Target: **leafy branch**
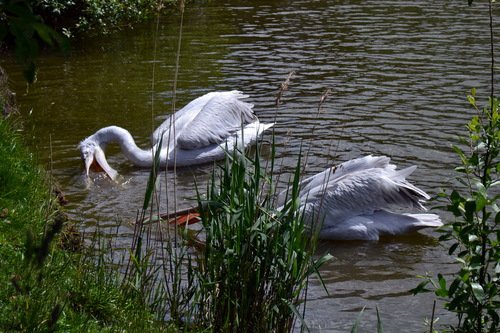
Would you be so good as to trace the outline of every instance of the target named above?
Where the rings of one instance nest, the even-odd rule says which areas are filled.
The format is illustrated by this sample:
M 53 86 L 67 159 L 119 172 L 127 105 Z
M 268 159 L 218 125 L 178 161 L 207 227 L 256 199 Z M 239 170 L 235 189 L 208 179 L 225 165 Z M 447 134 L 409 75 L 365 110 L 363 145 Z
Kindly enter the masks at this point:
M 39 16 L 35 15 L 28 1 L 10 0 L 0 0 L 0 45 L 4 43 L 12 43 L 17 61 L 22 67 L 25 79 L 30 83 L 36 82 L 36 67 L 35 60 L 39 55 L 41 46 L 58 47 L 65 53 L 67 53 L 69 46 L 67 39 L 45 24 Z

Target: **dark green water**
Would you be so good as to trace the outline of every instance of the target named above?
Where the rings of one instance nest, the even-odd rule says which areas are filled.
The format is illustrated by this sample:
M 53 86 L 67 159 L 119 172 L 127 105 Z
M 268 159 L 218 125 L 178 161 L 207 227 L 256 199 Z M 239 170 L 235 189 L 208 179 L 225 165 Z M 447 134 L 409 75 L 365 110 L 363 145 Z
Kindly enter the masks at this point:
M 450 148 L 472 114 L 465 97 L 474 86 L 484 103 L 489 92 L 489 44 L 487 8 L 477 0 L 470 9 L 464 1 L 241 1 L 201 1 L 187 8 L 185 15 L 175 109 L 208 91 L 238 89 L 250 94 L 258 116 L 265 122 L 276 121 L 278 171 L 286 176 L 295 166 L 301 142 L 310 150 L 306 172 L 312 174 L 334 163 L 371 153 L 389 155 L 401 168 L 414 164 L 420 166 L 410 179 L 433 196 L 453 181 L 453 167 L 459 162 Z M 27 92 L 17 71 L 10 59 L 2 59 L 0 64 L 8 70 L 26 122 L 25 135 L 43 163 L 49 168 L 70 202 L 67 209 L 71 217 L 90 232 L 99 221 L 99 228 L 113 230 L 120 221 L 120 242 L 126 248 L 132 231 L 128 224 L 142 205 L 149 170 L 134 168 L 114 146 L 107 149 L 109 162 L 128 181 L 122 186 L 113 185 L 101 177 L 94 175 L 90 186 L 86 183 L 77 146 L 80 140 L 102 127 L 113 124 L 129 129 L 140 146 L 147 147 L 150 133 L 172 110 L 172 94 L 179 26 L 179 16 L 162 17 L 157 31 L 154 23 L 100 38 L 76 43 L 68 60 L 51 54 L 40 57 L 38 83 Z M 312 332 L 348 332 L 360 309 L 366 305 L 363 324 L 366 331 L 373 331 L 376 324 L 375 306 L 379 308 L 386 332 L 423 332 L 425 318 L 431 315 L 433 295 L 410 296 L 406 291 L 419 284 L 416 275 L 452 271 L 451 260 L 437 243 L 431 230 L 420 234 L 372 243 L 323 243 L 320 250 L 329 251 L 338 258 L 323 268 L 323 276 L 329 296 L 313 278 L 306 318 Z M 179 169 L 175 176 L 169 175 L 168 184 L 176 183 L 178 207 L 191 206 L 189 198 L 194 195 L 193 175 L 203 184 L 213 167 L 203 167 Z M 279 109 L 273 105 L 277 88 L 290 71 L 297 71 Z M 333 92 L 318 115 L 317 109 L 319 98 L 327 87 Z M 172 209 L 175 196 L 163 186 L 163 202 Z M 437 311 L 443 324 L 452 320 L 438 305 Z

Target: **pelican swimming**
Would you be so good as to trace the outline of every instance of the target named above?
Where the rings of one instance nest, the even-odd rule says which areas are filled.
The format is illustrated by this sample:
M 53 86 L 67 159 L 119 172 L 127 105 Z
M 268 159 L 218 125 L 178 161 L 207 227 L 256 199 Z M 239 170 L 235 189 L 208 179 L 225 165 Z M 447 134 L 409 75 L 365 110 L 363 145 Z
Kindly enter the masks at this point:
M 390 157 L 369 155 L 364 157 L 353 159 L 325 170 L 300 182 L 299 187 L 300 208 L 303 212 L 305 223 L 312 225 L 318 225 L 319 239 L 344 240 L 378 240 L 381 235 L 398 235 L 429 227 L 438 227 L 443 225 L 439 216 L 435 214 L 413 213 L 401 213 L 404 209 L 427 210 L 422 204 L 430 198 L 428 194 L 410 183 L 406 179 L 417 167 L 411 166 L 401 170 L 396 170 L 396 166 L 390 163 Z
M 405 209 L 425 211 L 424 202 L 430 198 L 428 194 L 410 183 L 406 179 L 417 167 L 413 166 L 400 170 L 396 170 L 396 166 L 390 163 L 390 158 L 383 156 L 376 157 L 369 155 L 364 157 L 354 159 L 329 168 L 300 182 L 298 197 L 300 201 L 299 210 L 303 214 L 304 222 L 311 227 L 312 232 L 318 230 L 319 239 L 336 240 L 377 240 L 384 235 L 400 235 L 428 227 L 438 227 L 443 225 L 439 216 L 435 214 L 421 213 L 402 213 L 401 210 Z M 192 224 L 200 221 L 200 215 L 195 207 L 165 216 L 173 223 L 182 224 Z M 277 210 L 281 210 L 290 190 L 281 191 L 278 199 Z
M 114 180 L 118 175 L 117 171 L 110 167 L 106 160 L 104 151 L 107 144 L 114 142 L 119 144 L 123 153 L 134 165 L 142 167 L 152 167 L 154 160 L 154 152 L 160 149 L 160 166 L 185 166 L 206 163 L 224 158 L 227 151 L 233 151 L 234 147 L 243 148 L 255 142 L 262 134 L 266 130 L 275 124 L 261 124 L 253 111 L 253 104 L 241 101 L 249 96 L 239 91 L 226 91 L 222 92 L 210 92 L 192 101 L 183 108 L 166 119 L 154 132 L 151 137 L 152 149 L 142 149 L 137 146 L 131 134 L 126 130 L 117 126 L 111 126 L 100 129 L 92 135 L 80 142 L 79 147 L 85 166 L 87 177 L 92 164 L 96 163 L 103 169 L 110 178 Z

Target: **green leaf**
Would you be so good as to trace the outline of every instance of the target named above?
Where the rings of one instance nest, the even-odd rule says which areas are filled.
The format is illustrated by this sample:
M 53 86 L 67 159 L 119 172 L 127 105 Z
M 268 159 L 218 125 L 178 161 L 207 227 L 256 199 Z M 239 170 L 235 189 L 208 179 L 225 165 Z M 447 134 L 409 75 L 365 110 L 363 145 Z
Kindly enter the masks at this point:
M 325 254 L 317 260 L 313 262 L 313 264 L 311 268 L 307 271 L 307 275 L 309 275 L 313 273 L 317 273 L 316 274 L 319 279 L 321 284 L 327 295 L 329 295 L 329 292 L 325 283 L 319 271 L 319 268 L 325 263 L 333 258 L 332 254 L 326 253 L 328 254 Z
M 478 193 L 476 196 L 476 212 L 478 212 L 482 210 L 488 203 L 488 199 L 484 196 L 482 194 Z
M 144 198 L 143 206 L 143 210 L 146 211 L 148 207 L 155 189 L 156 184 L 159 171 L 160 163 L 160 156 L 163 137 L 161 137 L 154 155 L 153 167 L 151 168 L 149 177 Z
M 422 293 L 428 292 L 432 291 L 428 289 L 425 287 L 429 284 L 429 280 L 427 280 L 418 284 L 418 285 L 416 288 L 409 290 L 413 295 L 416 295 Z
M 465 211 L 465 218 L 466 218 L 468 222 L 472 222 L 474 217 L 474 213 L 476 212 L 476 202 L 473 200 L 467 200 L 465 203 L 464 207 Z
M 454 243 L 449 249 L 448 254 L 451 255 L 452 255 L 459 245 L 459 243 Z
M 310 332 L 306 322 L 303 317 L 299 311 L 296 306 L 289 302 L 285 300 L 282 300 L 287 304 L 290 309 L 300 321 L 302 325 L 302 327 L 306 329 L 307 332 Z
M 37 20 L 36 16 L 34 16 L 32 11 L 27 2 L 17 1 L 17 3 L 13 1 L 8 3 L 4 6 L 5 10 L 5 11 L 16 16 L 25 20 L 26 21 L 32 21 Z
M 485 298 L 485 294 L 482 286 L 478 283 L 470 283 L 474 297 L 480 302 L 482 302 Z
M 459 193 L 455 190 L 454 189 L 450 195 L 450 198 L 453 202 L 458 201 L 460 201 L 461 197 Z
M 448 292 L 449 297 L 453 297 L 453 296 L 460 286 L 462 281 L 458 278 L 455 278 L 453 282 L 450 285 Z
M 478 116 L 474 116 L 469 122 L 467 126 L 470 131 L 475 133 L 479 132 L 482 126 L 480 120 Z
M 54 45 L 54 40 L 53 36 L 56 32 L 54 31 L 47 26 L 41 23 L 33 23 L 32 25 L 35 30 L 39 36 L 47 45 L 52 46 Z
M 471 105 L 475 106 L 476 104 L 475 97 L 471 95 L 467 95 L 467 99 Z
M 442 275 L 443 274 L 438 274 L 438 279 L 439 287 L 435 292 L 436 295 L 440 297 L 447 297 L 448 295 L 448 291 L 446 287 L 446 281 Z
M 457 146 L 453 145 L 452 148 L 455 152 L 456 153 L 458 154 L 464 164 L 467 159 L 465 153 Z

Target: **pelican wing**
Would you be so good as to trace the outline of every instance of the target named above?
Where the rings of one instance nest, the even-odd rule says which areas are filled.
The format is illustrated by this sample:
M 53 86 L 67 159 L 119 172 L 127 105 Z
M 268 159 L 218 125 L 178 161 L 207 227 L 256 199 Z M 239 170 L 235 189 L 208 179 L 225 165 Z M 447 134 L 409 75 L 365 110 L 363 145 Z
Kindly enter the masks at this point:
M 337 179 L 365 170 L 377 168 L 389 170 L 395 170 L 396 166 L 390 163 L 390 158 L 385 156 L 375 157 L 371 155 L 367 155 L 367 156 L 350 160 L 327 169 L 322 172 L 305 179 L 301 181 L 299 185 L 302 193 L 306 193 L 310 190 L 318 186 L 336 181 Z
M 378 168 L 393 170 L 395 166 L 389 163 L 391 159 L 385 156 L 375 157 L 371 155 L 350 160 L 329 168 L 321 172 L 300 181 L 299 186 L 300 191 L 298 196 L 304 199 L 309 196 L 310 191 L 312 195 L 316 195 L 325 191 L 329 184 L 335 184 L 336 180 L 345 176 L 354 174 L 361 171 L 369 169 Z M 286 199 L 285 196 L 289 194 L 287 189 L 279 194 L 278 202 L 282 205 Z
M 337 218 L 344 218 L 349 215 L 366 214 L 378 210 L 398 206 L 425 210 L 421 202 L 430 198 L 425 192 L 405 180 L 417 167 L 413 166 L 400 170 L 395 170 L 395 166 L 389 163 L 389 159 L 385 157 L 375 158 L 367 155 L 367 158 L 353 160 L 342 164 L 335 168 L 331 168 L 305 180 L 305 184 L 300 193 L 303 204 L 317 213 L 321 211 Z
M 219 94 L 219 92 L 210 92 L 193 100 L 180 110 L 173 114 L 168 117 L 153 133 L 151 137 L 152 144 L 155 145 L 159 142 L 160 138 L 163 137 L 162 148 L 166 147 L 168 143 L 174 141 L 173 130 L 173 120 L 176 125 L 176 130 L 182 129 L 187 123 L 196 117 L 203 107 L 215 94 Z
M 187 150 L 205 147 L 211 144 L 220 144 L 247 124 L 257 121 L 257 118 L 253 112 L 253 105 L 239 100 L 247 96 L 237 92 L 217 93 L 210 97 L 193 118 L 191 113 L 182 114 L 180 120 L 183 118 L 190 118 L 186 121 L 182 120 L 185 125 L 179 133 L 177 140 L 178 147 Z M 176 130 L 179 128 L 176 123 Z

